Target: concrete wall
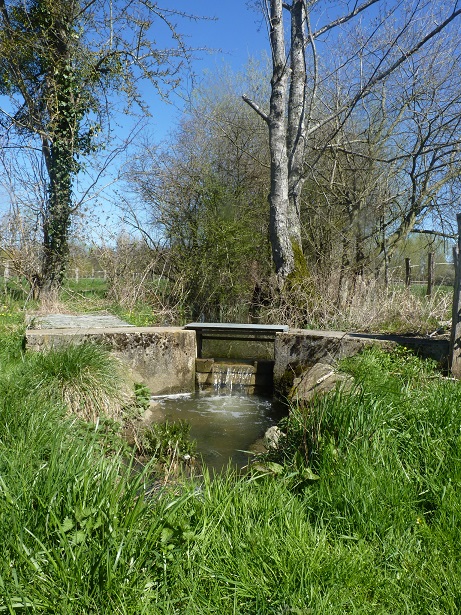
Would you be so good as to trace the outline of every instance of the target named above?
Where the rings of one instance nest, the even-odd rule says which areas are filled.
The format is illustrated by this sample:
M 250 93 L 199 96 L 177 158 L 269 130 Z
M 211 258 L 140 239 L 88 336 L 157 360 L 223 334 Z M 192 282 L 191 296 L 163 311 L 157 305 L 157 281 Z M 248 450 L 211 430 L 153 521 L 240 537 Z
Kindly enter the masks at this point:
M 391 349 L 397 346 L 405 346 L 424 358 L 433 358 L 443 367 L 447 366 L 449 339 L 439 339 L 390 335 L 347 334 L 342 332 L 332 331 L 291 330 L 286 333 L 277 333 L 275 343 L 274 381 L 276 385 L 288 368 L 300 365 L 308 367 L 318 362 L 333 362 L 344 357 L 356 354 L 368 346 L 378 344 L 385 348 Z
M 195 332 L 173 327 L 132 327 L 129 328 L 79 329 L 53 329 L 27 330 L 26 335 L 26 348 L 39 351 L 71 343 L 79 343 L 90 341 L 104 345 L 123 362 L 133 380 L 145 383 L 153 395 L 187 392 L 195 390 L 195 375 L 196 341 Z
M 26 348 L 33 350 L 42 350 L 70 343 L 81 343 L 85 341 L 93 341 L 104 345 L 122 361 L 133 380 L 145 383 L 154 395 L 195 391 L 195 361 L 197 352 L 195 331 L 172 327 L 114 327 L 110 328 L 62 329 L 29 329 L 26 334 Z M 330 362 L 355 354 L 370 345 L 377 344 L 389 349 L 399 345 L 406 346 L 422 356 L 436 359 L 445 368 L 448 355 L 448 339 L 438 339 L 384 335 L 349 334 L 332 331 L 292 330 L 286 333 L 277 333 L 274 348 L 275 361 L 274 368 L 274 382 L 276 386 L 287 370 L 294 370 L 298 364 L 308 368 L 318 362 Z M 202 384 L 208 376 L 201 374 Z M 263 361 L 260 365 L 270 365 Z

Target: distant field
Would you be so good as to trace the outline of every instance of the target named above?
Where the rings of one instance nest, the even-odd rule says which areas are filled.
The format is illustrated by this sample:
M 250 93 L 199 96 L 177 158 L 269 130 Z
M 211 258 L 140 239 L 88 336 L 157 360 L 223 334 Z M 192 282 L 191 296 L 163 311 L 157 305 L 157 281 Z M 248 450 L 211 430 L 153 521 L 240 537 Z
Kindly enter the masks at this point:
M 96 297 L 103 299 L 106 294 L 108 286 L 107 281 L 101 278 L 80 278 L 78 282 L 71 278 L 65 281 L 64 291 L 68 290 L 85 295 Z

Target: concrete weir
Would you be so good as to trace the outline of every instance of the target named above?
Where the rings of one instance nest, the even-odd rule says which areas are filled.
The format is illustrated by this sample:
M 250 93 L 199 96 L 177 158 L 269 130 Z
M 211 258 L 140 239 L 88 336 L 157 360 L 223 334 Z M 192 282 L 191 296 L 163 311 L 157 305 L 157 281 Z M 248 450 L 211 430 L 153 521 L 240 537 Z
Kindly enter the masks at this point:
M 102 344 L 121 360 L 134 380 L 145 383 L 153 395 L 192 392 L 196 387 L 196 370 L 198 384 L 206 384 L 212 377 L 214 359 L 197 361 L 197 348 L 196 331 L 179 327 L 134 327 L 110 315 L 85 315 L 81 316 L 54 315 L 31 318 L 26 335 L 26 349 L 38 351 L 73 343 L 94 342 Z M 290 330 L 275 333 L 273 344 L 273 361 L 255 362 L 255 380 L 250 382 L 252 386 L 259 384 L 259 373 L 264 365 L 264 382 L 267 382 L 267 365 L 273 366 L 273 380 L 276 385 L 287 370 L 292 370 L 298 365 L 309 367 L 320 361 L 333 362 L 340 358 L 358 353 L 366 347 L 376 343 L 386 348 L 406 346 L 422 356 L 436 359 L 444 367 L 448 356 L 448 340 L 418 337 L 345 333 L 334 331 Z M 205 369 L 209 362 L 209 369 Z
M 195 369 L 196 347 L 195 333 L 178 327 L 135 327 L 111 317 L 106 320 L 95 322 L 88 316 L 71 316 L 64 318 L 58 314 L 41 319 L 34 319 L 33 325 L 47 328 L 35 328 L 26 330 L 26 349 L 39 351 L 72 343 L 96 342 L 103 345 L 126 365 L 132 380 L 145 383 L 153 394 L 159 395 L 193 391 L 195 387 Z

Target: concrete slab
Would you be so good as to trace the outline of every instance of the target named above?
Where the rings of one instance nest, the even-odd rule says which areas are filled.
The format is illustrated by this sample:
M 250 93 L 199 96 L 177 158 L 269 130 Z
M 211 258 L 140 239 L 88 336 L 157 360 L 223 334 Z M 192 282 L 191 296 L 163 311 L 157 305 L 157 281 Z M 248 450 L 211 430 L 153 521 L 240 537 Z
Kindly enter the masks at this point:
M 93 314 L 78 314 L 80 315 L 64 314 L 28 315 L 28 328 L 37 330 L 44 329 L 90 329 L 111 328 L 130 327 L 134 326 L 111 314 L 102 314 L 97 313 Z

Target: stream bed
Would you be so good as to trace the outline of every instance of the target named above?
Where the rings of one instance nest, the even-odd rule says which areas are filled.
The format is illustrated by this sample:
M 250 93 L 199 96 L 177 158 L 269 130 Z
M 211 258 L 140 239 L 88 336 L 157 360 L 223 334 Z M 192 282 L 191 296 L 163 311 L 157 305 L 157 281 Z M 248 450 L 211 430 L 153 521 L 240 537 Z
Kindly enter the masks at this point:
M 230 394 L 218 394 L 214 391 L 184 395 L 174 395 L 154 399 L 164 419 L 171 421 L 186 420 L 191 426 L 190 437 L 197 443 L 197 453 L 210 470 L 219 471 L 231 463 L 239 469 L 246 465 L 250 456 L 248 452 L 263 435 L 267 429 L 278 422 L 286 413 L 286 407 L 272 398 L 255 395 L 247 395 L 238 392 Z

